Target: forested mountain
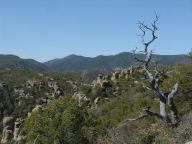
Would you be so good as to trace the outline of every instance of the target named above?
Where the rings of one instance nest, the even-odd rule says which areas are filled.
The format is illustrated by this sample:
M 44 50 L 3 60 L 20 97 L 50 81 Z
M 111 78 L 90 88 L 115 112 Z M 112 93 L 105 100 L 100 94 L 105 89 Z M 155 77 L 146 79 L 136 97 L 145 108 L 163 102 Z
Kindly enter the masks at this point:
M 71 70 L 87 70 L 99 68 L 104 68 L 113 69 L 120 68 L 124 68 L 132 66 L 136 64 L 134 61 L 133 56 L 133 54 L 128 52 L 124 52 L 116 55 L 106 56 L 98 56 L 93 58 L 80 56 L 76 55 L 71 55 L 61 59 L 55 59 L 44 63 L 50 67 L 54 70 L 56 71 Z M 188 62 L 188 58 L 187 55 L 153 55 L 153 60 L 165 65 L 172 65 L 178 63 L 186 63 Z M 144 55 L 138 55 L 141 57 Z
M 133 58 L 133 54 L 128 52 L 124 52 L 116 55 L 104 56 L 98 56 L 93 58 L 89 57 L 80 56 L 76 55 L 72 55 L 65 57 L 61 59 L 56 59 L 48 61 L 49 62 L 42 63 L 32 59 L 23 59 L 17 56 L 13 55 L 0 55 L 0 67 L 3 68 L 18 68 L 36 71 L 75 71 L 90 70 L 94 70 L 109 69 L 113 70 L 117 68 L 124 68 L 136 65 L 136 64 Z M 159 62 L 159 64 L 168 65 L 173 65 L 177 63 L 185 63 L 189 62 L 187 55 L 153 55 L 153 60 Z M 138 55 L 141 57 L 144 55 Z
M 13 55 L 2 55 L 1 53 L 0 58 L 0 67 L 3 68 L 18 68 L 30 70 L 37 71 L 47 71 L 51 69 L 47 66 L 43 64 L 32 59 L 23 59 L 17 56 Z

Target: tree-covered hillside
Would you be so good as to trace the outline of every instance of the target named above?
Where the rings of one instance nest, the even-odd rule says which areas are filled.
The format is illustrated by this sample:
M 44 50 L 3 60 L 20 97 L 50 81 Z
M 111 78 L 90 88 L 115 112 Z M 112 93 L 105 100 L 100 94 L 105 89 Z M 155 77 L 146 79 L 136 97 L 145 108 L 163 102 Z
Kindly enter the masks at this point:
M 4 55 L 0 54 L 0 68 L 19 68 L 36 71 L 50 71 L 51 69 L 47 66 L 43 64 L 32 59 L 23 59 L 17 56 L 13 55 Z
M 112 70 L 120 68 L 124 68 L 129 67 L 135 65 L 133 58 L 133 54 L 128 52 L 124 52 L 116 55 L 104 56 L 100 56 L 93 58 L 81 56 L 73 55 L 68 56 L 62 59 L 58 59 L 52 60 L 49 61 L 44 63 L 31 59 L 23 59 L 17 56 L 13 55 L 4 55 L 0 54 L 0 68 L 15 68 L 28 70 L 35 71 L 87 71 L 92 71 L 90 72 L 105 70 L 104 74 L 107 70 Z M 187 55 L 154 55 L 154 59 L 152 60 L 158 61 L 161 63 L 159 64 L 168 65 L 173 65 L 177 63 L 188 63 L 189 59 Z M 139 57 L 143 57 L 142 53 Z
M 72 144 L 78 143 L 79 144 L 91 143 L 110 144 L 128 143 L 133 144 L 141 143 L 145 144 L 160 143 L 166 144 L 173 143 L 178 144 L 187 142 L 192 140 L 191 118 L 192 108 L 192 81 L 191 64 L 184 64 L 167 67 L 163 67 L 159 68 L 166 74 L 161 79 L 162 83 L 160 87 L 165 91 L 169 92 L 176 81 L 179 83 L 179 90 L 174 99 L 178 111 L 179 121 L 178 125 L 174 127 L 164 121 L 154 117 L 148 117 L 134 121 L 127 121 L 138 116 L 143 108 L 149 107 L 155 111 L 159 111 L 159 104 L 158 100 L 154 95 L 146 78 L 141 68 L 128 69 L 128 73 L 124 73 L 122 70 L 117 77 L 117 72 L 107 76 L 100 76 L 92 83 L 86 83 L 78 73 L 40 73 L 21 70 L 5 69 L 1 69 L 1 96 L 1 118 L 8 116 L 12 116 L 15 120 L 21 117 L 24 121 L 19 132 L 23 137 L 22 143 L 35 143 L 43 144 L 52 143 L 63 144 L 67 143 Z M 57 97 L 54 88 L 54 81 L 62 93 Z M 33 110 L 37 106 L 42 106 L 41 108 Z M 46 98 L 51 101 L 46 103 Z M 18 102 L 19 97 L 23 99 Z
M 71 70 L 85 70 L 98 69 L 105 68 L 109 69 L 124 68 L 129 67 L 135 65 L 134 59 L 133 58 L 133 54 L 128 52 L 124 52 L 116 55 L 106 56 L 100 56 L 92 58 L 88 57 L 79 56 L 75 55 L 71 55 L 66 57 L 62 59 L 57 59 L 46 62 L 45 63 L 46 65 L 50 67 L 54 70 L 58 71 Z M 173 65 L 177 63 L 188 63 L 189 61 L 187 55 L 154 55 L 153 57 L 153 61 L 157 61 L 161 64 L 166 65 Z M 139 57 L 143 57 L 143 54 L 140 54 Z

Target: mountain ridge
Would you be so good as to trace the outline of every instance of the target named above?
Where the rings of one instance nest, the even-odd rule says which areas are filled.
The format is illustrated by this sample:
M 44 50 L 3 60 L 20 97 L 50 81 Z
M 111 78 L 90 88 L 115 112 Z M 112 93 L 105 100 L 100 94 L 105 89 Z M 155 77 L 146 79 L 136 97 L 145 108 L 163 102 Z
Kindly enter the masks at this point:
M 47 71 L 51 70 L 51 68 L 42 63 L 37 61 L 33 59 L 23 59 L 15 55 L 10 54 L 6 55 L 4 54 L 0 54 L 0 67 L 3 68 L 20 68 L 29 70 L 38 71 Z
M 121 68 L 129 67 L 130 66 L 135 65 L 134 59 L 133 58 L 133 54 L 129 52 L 123 52 L 115 55 L 111 55 L 107 56 L 101 55 L 94 57 L 87 57 L 76 55 L 70 55 L 66 57 L 45 62 L 44 64 L 48 66 L 57 71 L 72 70 L 82 70 L 100 68 L 105 68 L 114 69 L 118 67 Z M 185 63 L 189 62 L 187 55 L 182 54 L 180 55 L 153 55 L 153 59 L 160 62 L 160 64 L 167 65 L 172 65 L 178 63 Z M 143 56 L 142 54 L 138 54 L 138 57 L 142 58 Z
M 72 54 L 63 58 L 57 58 L 43 63 L 37 61 L 33 59 L 24 59 L 12 54 L 4 55 L 6 54 L 0 54 L 0 67 L 7 68 L 21 68 L 29 70 L 38 71 L 79 71 L 83 70 L 102 69 L 104 68 L 109 69 L 124 68 L 132 66 L 136 64 L 133 58 L 133 54 L 129 52 L 123 52 L 115 55 L 111 55 L 105 56 L 107 55 L 101 55 L 94 57 L 87 57 L 79 55 Z M 188 63 L 189 61 L 188 56 L 183 54 L 179 55 L 155 55 L 154 53 L 153 57 L 154 61 L 157 61 L 161 64 L 166 65 L 172 65 L 178 63 Z M 142 54 L 138 54 L 139 59 L 140 58 L 144 57 L 143 56 Z

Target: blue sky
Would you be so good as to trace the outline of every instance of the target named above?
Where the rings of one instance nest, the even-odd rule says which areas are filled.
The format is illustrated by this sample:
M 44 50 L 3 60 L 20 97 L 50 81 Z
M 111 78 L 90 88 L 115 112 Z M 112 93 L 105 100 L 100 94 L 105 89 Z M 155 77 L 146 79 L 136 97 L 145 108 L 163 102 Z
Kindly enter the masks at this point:
M 0 0 L 0 53 L 5 54 L 14 54 L 24 58 L 32 58 L 40 61 L 44 61 L 56 58 L 61 58 L 71 54 L 75 54 L 93 57 L 99 55 L 109 55 L 127 51 L 132 51 L 135 47 L 140 46 L 140 39 L 136 36 L 139 32 L 137 25 L 137 20 L 143 20 L 149 23 L 153 20 L 154 12 L 155 11 L 160 15 L 158 36 L 158 40 L 151 46 L 155 53 L 160 54 L 186 54 L 192 47 L 192 0 Z

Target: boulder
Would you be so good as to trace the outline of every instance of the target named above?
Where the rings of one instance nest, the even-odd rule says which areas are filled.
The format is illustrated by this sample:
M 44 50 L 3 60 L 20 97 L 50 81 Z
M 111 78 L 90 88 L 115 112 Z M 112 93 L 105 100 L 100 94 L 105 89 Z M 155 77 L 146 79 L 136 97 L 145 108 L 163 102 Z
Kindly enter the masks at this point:
M 120 75 L 120 71 L 117 71 L 113 73 L 111 79 L 111 81 L 115 81 L 119 79 Z
M 17 118 L 14 124 L 14 134 L 13 132 L 14 138 L 13 137 L 14 141 L 18 141 L 18 137 L 21 129 L 21 127 L 23 120 L 21 118 Z
M 43 77 L 44 75 L 42 73 L 38 73 L 38 76 Z
M 184 144 L 192 144 L 192 141 L 188 142 Z
M 12 130 L 7 126 L 3 128 L 2 136 L 1 143 L 2 144 L 11 144 L 13 137 L 13 130 Z
M 13 128 L 14 126 L 14 118 L 12 117 L 4 117 L 3 120 L 3 127 L 9 126 L 9 127 Z
M 31 88 L 35 86 L 37 83 L 37 81 L 35 80 L 28 80 L 26 83 L 27 88 Z
M 110 99 L 108 98 L 100 98 L 98 97 L 94 99 L 94 101 L 93 105 L 96 107 L 98 107 L 98 103 L 101 103 L 110 102 Z
M 3 130 L 2 135 L 1 144 L 10 144 L 11 143 L 13 138 L 14 124 L 14 118 L 12 117 L 4 117 L 3 120 Z
M 98 97 L 94 99 L 94 104 L 97 105 L 99 100 L 101 99 Z
M 62 89 L 58 87 L 55 91 L 54 94 L 54 99 L 58 99 L 60 96 L 64 94 Z
M 9 86 L 5 83 L 4 82 L 0 83 L 0 88 L 7 88 Z
M 27 114 L 28 119 L 31 115 L 31 113 L 29 111 Z
M 100 85 L 100 87 L 102 87 L 103 77 L 103 75 L 99 74 L 96 80 L 96 85 Z
M 78 101 L 80 107 L 81 106 L 85 104 L 88 105 L 90 103 L 90 99 L 86 97 L 86 95 L 84 93 L 80 92 L 75 92 L 73 96 L 71 97 L 74 99 Z
M 25 93 L 24 89 L 18 87 L 14 87 L 14 92 L 16 95 L 23 96 L 25 95 Z
M 132 68 L 127 68 L 129 69 L 125 69 L 121 70 L 119 77 L 119 78 L 123 78 L 128 79 L 129 75 L 132 74 Z
M 110 81 L 106 80 L 103 80 L 101 84 L 101 88 L 105 89 L 109 87 L 111 87 L 111 85 Z
M 100 74 L 99 74 L 96 80 L 93 81 L 93 86 L 94 88 L 98 86 L 104 89 L 106 89 L 106 88 L 111 86 L 109 78 L 109 76 L 105 76 L 105 77 Z
M 43 106 L 41 105 L 37 105 L 33 108 L 32 112 L 37 112 L 41 110 L 42 110 Z
M 52 88 L 56 91 L 59 87 L 57 82 L 54 82 Z

